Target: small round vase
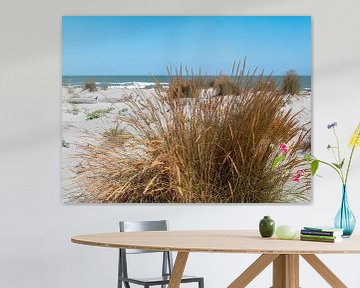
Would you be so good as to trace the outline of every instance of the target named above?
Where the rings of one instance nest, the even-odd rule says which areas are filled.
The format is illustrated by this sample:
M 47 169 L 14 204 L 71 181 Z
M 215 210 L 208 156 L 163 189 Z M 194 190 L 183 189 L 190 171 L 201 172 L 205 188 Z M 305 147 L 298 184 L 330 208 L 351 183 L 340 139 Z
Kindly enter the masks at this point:
M 264 217 L 259 223 L 259 231 L 262 237 L 272 237 L 274 233 L 275 229 L 275 223 L 271 218 L 270 216 L 264 216 Z
M 296 235 L 297 231 L 293 226 L 287 225 L 282 225 L 277 227 L 275 233 L 278 238 L 284 240 L 289 240 L 293 239 Z
M 340 208 L 334 220 L 334 224 L 336 228 L 342 228 L 343 230 L 343 238 L 347 238 L 351 236 L 354 230 L 356 224 L 356 220 L 354 215 L 351 210 L 348 203 L 347 190 L 347 189 L 346 185 L 343 185 L 342 190 L 342 199 Z

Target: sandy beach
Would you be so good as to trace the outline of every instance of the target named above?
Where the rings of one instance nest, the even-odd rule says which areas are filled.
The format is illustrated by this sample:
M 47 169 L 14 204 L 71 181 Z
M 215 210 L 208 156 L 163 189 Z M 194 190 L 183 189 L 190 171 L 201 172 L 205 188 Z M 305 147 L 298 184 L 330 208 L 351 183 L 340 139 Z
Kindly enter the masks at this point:
M 79 164 L 79 160 L 74 157 L 78 151 L 77 146 L 87 141 L 84 138 L 86 132 L 97 133 L 103 133 L 112 128 L 124 128 L 118 120 L 118 116 L 127 113 L 128 108 L 123 102 L 125 97 L 136 97 L 135 90 L 124 88 L 116 88 L 94 92 L 82 91 L 82 88 L 62 87 L 62 172 L 64 201 L 67 202 L 68 200 L 65 195 L 72 190 L 71 185 L 73 174 L 72 170 Z M 95 119 L 87 119 L 88 115 L 97 110 L 109 111 L 100 117 Z M 154 90 L 145 90 L 144 88 L 145 93 L 151 94 Z

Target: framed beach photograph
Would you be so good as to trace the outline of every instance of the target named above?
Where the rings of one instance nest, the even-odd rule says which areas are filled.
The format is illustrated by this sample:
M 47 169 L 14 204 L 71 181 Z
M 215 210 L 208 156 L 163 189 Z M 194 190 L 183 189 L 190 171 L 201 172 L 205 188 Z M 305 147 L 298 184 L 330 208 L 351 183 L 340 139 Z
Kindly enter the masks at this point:
M 311 109 L 312 97 L 311 82 L 312 60 L 311 35 L 311 17 L 307 16 L 62 16 L 62 78 L 61 82 L 62 120 L 62 199 L 66 203 L 308 203 L 312 200 L 310 159 L 311 147 Z

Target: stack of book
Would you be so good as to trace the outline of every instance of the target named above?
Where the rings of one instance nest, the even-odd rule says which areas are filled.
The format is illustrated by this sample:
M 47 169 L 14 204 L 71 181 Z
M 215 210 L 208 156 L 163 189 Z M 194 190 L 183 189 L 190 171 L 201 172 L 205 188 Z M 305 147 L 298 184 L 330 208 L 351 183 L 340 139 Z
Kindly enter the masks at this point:
M 342 241 L 343 229 L 339 228 L 329 227 L 304 227 L 301 231 L 300 235 L 300 239 L 303 241 L 311 241 L 322 242 L 335 243 L 341 241 Z

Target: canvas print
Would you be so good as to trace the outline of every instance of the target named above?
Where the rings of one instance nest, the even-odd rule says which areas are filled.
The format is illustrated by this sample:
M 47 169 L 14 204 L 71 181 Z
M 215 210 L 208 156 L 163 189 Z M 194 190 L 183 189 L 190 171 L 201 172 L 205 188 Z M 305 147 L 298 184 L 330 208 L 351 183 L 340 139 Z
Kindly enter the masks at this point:
M 62 197 L 64 203 L 305 203 L 311 201 L 311 171 L 309 163 L 311 148 L 311 62 L 311 16 L 178 16 L 67 16 L 62 18 Z

